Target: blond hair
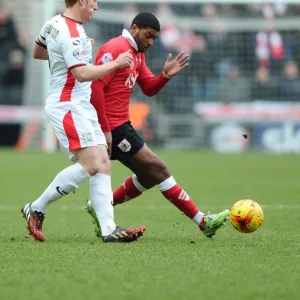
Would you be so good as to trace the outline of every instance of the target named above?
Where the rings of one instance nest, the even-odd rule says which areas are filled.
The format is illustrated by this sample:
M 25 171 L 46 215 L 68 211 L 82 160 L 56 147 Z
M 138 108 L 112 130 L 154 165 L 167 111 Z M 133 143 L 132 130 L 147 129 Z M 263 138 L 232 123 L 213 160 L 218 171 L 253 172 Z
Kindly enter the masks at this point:
M 66 7 L 71 7 L 76 4 L 77 0 L 65 0 L 65 3 Z

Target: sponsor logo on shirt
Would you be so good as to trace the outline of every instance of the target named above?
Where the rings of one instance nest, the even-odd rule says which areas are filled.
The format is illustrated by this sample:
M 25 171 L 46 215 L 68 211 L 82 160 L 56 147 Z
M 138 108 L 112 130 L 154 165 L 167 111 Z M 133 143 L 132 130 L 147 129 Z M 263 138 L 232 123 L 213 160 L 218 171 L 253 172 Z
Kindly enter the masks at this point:
M 103 65 L 104 64 L 111 62 L 112 60 L 113 62 L 113 57 L 111 53 L 107 53 L 103 54 L 103 55 L 101 59 Z
M 123 139 L 118 145 L 119 148 L 124 152 L 129 152 L 131 149 L 131 144 L 125 139 Z
M 73 56 L 77 59 L 81 61 L 83 58 L 83 54 L 81 50 L 82 49 L 75 49 L 73 52 Z
M 77 39 L 73 41 L 73 45 L 78 46 L 80 44 L 80 40 L 78 39 Z
M 133 87 L 135 84 L 139 75 L 135 70 L 134 72 L 129 75 L 125 82 L 125 85 L 129 87 L 129 88 L 133 88 Z
M 59 34 L 59 30 L 55 28 L 52 24 L 48 24 L 46 28 L 46 33 L 50 35 L 53 39 L 57 39 L 56 38 L 58 35 Z

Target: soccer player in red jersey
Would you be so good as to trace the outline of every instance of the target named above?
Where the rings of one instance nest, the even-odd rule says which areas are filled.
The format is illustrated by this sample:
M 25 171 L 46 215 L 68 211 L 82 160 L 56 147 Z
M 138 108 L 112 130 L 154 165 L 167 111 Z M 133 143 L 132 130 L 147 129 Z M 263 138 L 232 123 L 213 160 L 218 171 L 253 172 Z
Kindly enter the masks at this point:
M 132 88 L 137 82 L 145 95 L 150 97 L 155 95 L 175 76 L 188 66 L 189 55 L 182 52 L 177 55 L 175 59 L 169 54 L 161 72 L 156 78 L 146 64 L 144 53 L 152 46 L 160 31 L 160 23 L 152 13 L 143 12 L 138 14 L 133 20 L 129 31 L 124 29 L 121 35 L 110 40 L 99 49 L 96 56 L 96 65 L 101 65 L 111 62 L 122 52 L 129 51 L 133 57 L 132 63 L 127 67 L 121 70 L 117 70 L 93 82 L 91 101 L 97 111 L 99 122 L 106 137 L 110 155 L 112 160 L 118 160 L 135 174 L 126 179 L 124 183 L 113 192 L 113 203 L 116 205 L 137 197 L 150 188 L 157 186 L 164 197 L 168 200 L 188 217 L 193 220 L 204 234 L 208 237 L 212 237 L 228 218 L 229 211 L 225 210 L 217 214 L 206 214 L 200 211 L 187 193 L 177 183 L 171 174 L 166 164 L 155 154 L 149 148 L 131 125 L 129 114 L 129 105 Z M 87 211 L 94 215 L 92 204 L 88 200 Z M 96 219 L 94 219 L 97 234 L 100 235 L 100 228 Z

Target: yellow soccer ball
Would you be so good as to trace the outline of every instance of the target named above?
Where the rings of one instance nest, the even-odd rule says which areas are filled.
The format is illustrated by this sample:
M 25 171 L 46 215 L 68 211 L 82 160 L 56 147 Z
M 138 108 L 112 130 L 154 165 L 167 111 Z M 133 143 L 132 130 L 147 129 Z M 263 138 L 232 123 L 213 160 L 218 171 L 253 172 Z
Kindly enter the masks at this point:
M 264 213 L 260 205 L 256 202 L 252 200 L 248 199 L 244 199 L 235 203 L 232 207 L 230 211 L 230 221 L 233 227 L 240 232 L 244 233 L 248 233 L 256 231 L 262 224 L 264 219 Z

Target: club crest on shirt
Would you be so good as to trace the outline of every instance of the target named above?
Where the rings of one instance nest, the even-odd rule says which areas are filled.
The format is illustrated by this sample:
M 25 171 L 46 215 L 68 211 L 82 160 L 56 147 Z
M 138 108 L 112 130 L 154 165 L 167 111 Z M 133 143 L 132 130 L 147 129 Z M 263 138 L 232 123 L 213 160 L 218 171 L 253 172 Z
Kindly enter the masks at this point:
M 131 144 L 125 139 L 123 139 L 118 145 L 119 148 L 124 152 L 129 152 L 131 149 Z
M 113 62 L 113 57 L 111 53 L 107 53 L 103 54 L 103 55 L 101 59 L 103 65 L 104 64 L 111 62 L 112 60 Z

